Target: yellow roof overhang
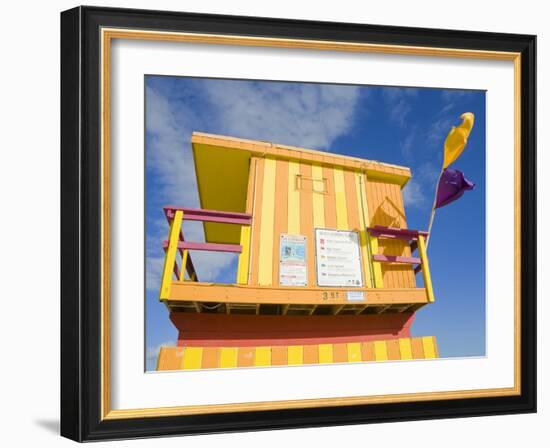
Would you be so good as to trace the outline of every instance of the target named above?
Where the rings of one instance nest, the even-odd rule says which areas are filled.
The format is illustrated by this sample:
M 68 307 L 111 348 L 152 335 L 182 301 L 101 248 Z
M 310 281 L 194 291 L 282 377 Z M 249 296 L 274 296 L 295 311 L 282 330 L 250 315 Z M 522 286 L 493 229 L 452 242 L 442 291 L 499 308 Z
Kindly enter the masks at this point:
M 262 157 L 269 156 L 282 159 L 293 159 L 363 171 L 367 174 L 367 178 L 398 184 L 403 187 L 411 176 L 410 168 L 314 150 L 274 144 L 269 142 L 242 139 L 198 132 L 192 132 L 192 143 L 199 196 L 201 208 L 213 210 L 245 213 L 246 206 L 250 161 L 252 156 Z M 240 226 L 236 225 L 204 222 L 205 241 L 215 243 L 240 244 Z
M 224 147 L 198 143 L 193 143 L 193 149 L 198 189 L 201 208 L 213 210 L 244 213 L 246 209 L 246 201 L 251 153 L 247 151 L 240 151 Z M 240 226 L 231 224 L 224 224 L 209 222 L 204 222 L 205 241 L 213 243 L 240 244 Z

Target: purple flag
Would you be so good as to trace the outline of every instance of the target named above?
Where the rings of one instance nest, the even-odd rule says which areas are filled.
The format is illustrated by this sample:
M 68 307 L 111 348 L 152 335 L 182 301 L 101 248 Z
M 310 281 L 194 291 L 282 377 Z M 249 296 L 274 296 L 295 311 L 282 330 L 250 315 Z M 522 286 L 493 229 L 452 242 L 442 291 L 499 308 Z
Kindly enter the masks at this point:
M 460 198 L 465 191 L 474 189 L 475 184 L 466 179 L 461 171 L 447 167 L 443 172 L 438 185 L 436 203 L 436 209 L 444 206 Z

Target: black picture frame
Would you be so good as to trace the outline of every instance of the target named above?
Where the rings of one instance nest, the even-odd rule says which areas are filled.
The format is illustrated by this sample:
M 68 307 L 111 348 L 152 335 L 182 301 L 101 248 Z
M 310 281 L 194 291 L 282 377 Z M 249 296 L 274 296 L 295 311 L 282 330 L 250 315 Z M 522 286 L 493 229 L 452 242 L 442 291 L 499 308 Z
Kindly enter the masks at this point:
M 526 35 L 292 20 L 91 7 L 78 7 L 61 13 L 61 354 L 61 435 L 79 441 L 291 428 L 536 412 L 536 76 L 536 36 Z M 100 31 L 102 27 L 316 40 L 512 52 L 521 54 L 521 308 L 521 395 L 511 396 L 278 410 L 139 418 L 101 419 L 101 261 L 100 242 L 101 230 L 100 75 Z

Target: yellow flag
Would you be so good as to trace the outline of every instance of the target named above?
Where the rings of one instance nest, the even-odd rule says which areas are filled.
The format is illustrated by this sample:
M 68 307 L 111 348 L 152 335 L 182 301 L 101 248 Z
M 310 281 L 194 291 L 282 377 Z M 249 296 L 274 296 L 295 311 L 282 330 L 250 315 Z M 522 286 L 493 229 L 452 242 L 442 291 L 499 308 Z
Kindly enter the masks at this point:
M 474 124 L 474 114 L 470 112 L 466 112 L 461 115 L 463 122 L 458 126 L 452 128 L 447 137 L 444 146 L 444 156 L 443 169 L 447 168 L 448 166 L 458 158 L 465 148 L 469 135 Z

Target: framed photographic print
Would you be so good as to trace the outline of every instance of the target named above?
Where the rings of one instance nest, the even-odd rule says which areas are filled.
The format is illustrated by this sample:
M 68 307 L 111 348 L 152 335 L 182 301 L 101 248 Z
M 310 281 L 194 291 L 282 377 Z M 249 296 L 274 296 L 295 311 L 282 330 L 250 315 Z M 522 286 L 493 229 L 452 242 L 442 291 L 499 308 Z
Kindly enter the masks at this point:
M 516 413 L 536 412 L 535 36 L 88 7 L 80 7 L 61 13 L 62 323 L 61 433 L 78 441 Z

